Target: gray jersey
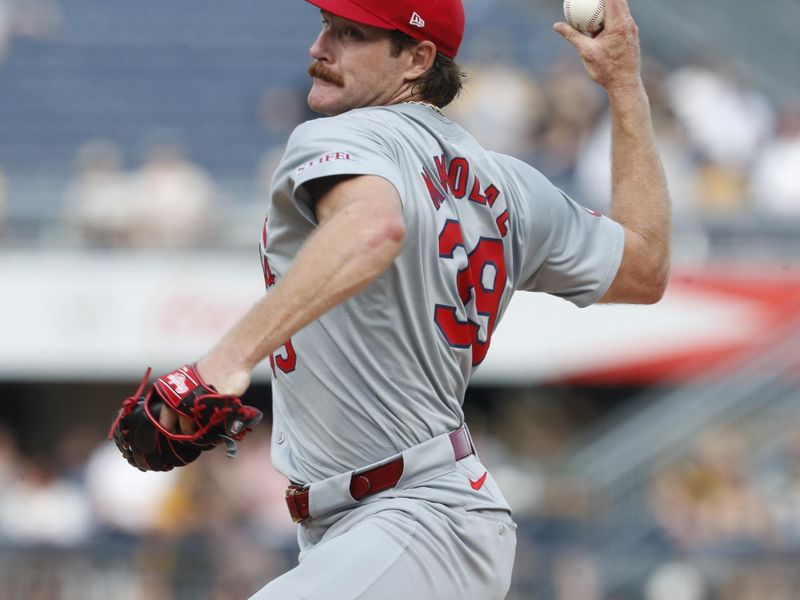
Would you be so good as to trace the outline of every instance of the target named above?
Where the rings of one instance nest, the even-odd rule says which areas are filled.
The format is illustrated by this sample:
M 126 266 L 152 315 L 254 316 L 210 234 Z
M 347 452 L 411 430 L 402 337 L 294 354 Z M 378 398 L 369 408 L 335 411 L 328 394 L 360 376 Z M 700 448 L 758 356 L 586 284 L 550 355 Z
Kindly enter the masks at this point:
M 363 291 L 298 332 L 269 358 L 273 369 L 273 461 L 278 471 L 297 483 L 308 483 L 371 464 L 463 424 L 462 400 L 471 375 L 484 359 L 494 331 L 516 289 L 555 294 L 583 307 L 597 301 L 609 287 L 621 263 L 624 235 L 621 226 L 574 203 L 535 169 L 511 157 L 487 151 L 457 124 L 423 106 L 405 104 L 363 109 L 304 123 L 293 132 L 275 178 L 262 241 L 262 260 L 268 287 L 280 279 L 317 223 L 305 184 L 312 180 L 335 175 L 377 175 L 393 184 L 402 200 L 406 235 L 405 246 L 390 268 Z

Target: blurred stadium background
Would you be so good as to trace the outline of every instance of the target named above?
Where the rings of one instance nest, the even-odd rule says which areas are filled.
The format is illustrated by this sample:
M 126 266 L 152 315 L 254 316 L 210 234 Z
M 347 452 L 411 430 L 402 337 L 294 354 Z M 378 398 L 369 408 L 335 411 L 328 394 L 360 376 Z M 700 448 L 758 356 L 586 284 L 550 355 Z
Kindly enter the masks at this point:
M 292 127 L 306 118 L 307 49 L 318 27 L 315 10 L 300 0 L 167 0 L 141 3 L 118 0 L 0 0 L 0 547 L 0 599 L 241 599 L 295 562 L 295 543 L 282 500 L 283 480 L 269 467 L 269 421 L 259 426 L 233 463 L 216 453 L 177 473 L 141 475 L 122 461 L 104 435 L 121 399 L 132 392 L 146 364 L 164 370 L 196 357 L 262 292 L 256 248 L 272 168 Z M 800 2 L 796 0 L 630 0 L 643 39 L 646 79 L 675 206 L 674 275 L 667 298 L 657 307 L 594 307 L 581 312 L 553 299 L 528 296 L 516 299 L 464 404 L 480 451 L 508 495 L 520 526 L 512 600 L 787 600 L 800 598 L 800 182 Z M 561 11 L 560 0 L 465 0 L 469 25 L 461 59 L 471 76 L 467 94 L 449 111 L 489 147 L 522 156 L 584 203 L 601 211 L 608 206 L 608 128 L 603 93 L 587 80 L 571 48 L 549 29 Z M 267 410 L 271 400 L 266 367 L 261 367 L 247 400 Z

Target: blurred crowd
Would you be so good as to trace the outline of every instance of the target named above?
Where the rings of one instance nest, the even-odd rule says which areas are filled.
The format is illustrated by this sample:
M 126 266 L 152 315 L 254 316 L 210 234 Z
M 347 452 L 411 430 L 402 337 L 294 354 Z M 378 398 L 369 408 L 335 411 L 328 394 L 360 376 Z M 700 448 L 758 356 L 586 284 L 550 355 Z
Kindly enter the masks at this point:
M 179 143 L 168 138 L 152 143 L 141 165 L 135 170 L 126 170 L 122 149 L 108 140 L 93 140 L 79 150 L 76 172 L 66 188 L 63 205 L 63 221 L 66 238 L 75 243 L 97 248 L 112 247 L 141 248 L 177 248 L 212 244 L 218 197 L 217 187 L 210 174 L 187 158 Z
M 271 576 L 282 571 L 296 559 L 295 533 L 282 498 L 286 483 L 269 465 L 269 431 L 261 428 L 247 438 L 234 462 L 221 451 L 210 452 L 189 466 L 166 473 L 142 473 L 123 460 L 116 447 L 94 428 L 82 427 L 62 433 L 48 455 L 22 452 L 11 429 L 0 425 L 0 598 L 119 598 L 163 600 L 186 598 L 242 599 L 250 595 Z M 83 576 L 74 582 L 76 556 Z M 49 577 L 40 577 L 36 565 L 51 573 Z
M 730 425 L 708 427 L 683 448 L 674 448 L 645 474 L 644 487 L 634 495 L 629 507 L 622 511 L 606 505 L 605 495 L 563 469 L 562 458 L 585 428 L 561 407 L 544 404 L 537 411 L 510 402 L 500 410 L 501 418 L 513 417 L 503 439 L 478 440 L 487 451 L 482 453 L 515 509 L 519 523 L 516 585 L 521 587 L 519 597 L 567 600 L 796 600 L 800 595 L 800 439 L 797 419 L 782 420 L 762 415 Z
M 671 595 L 658 595 L 657 599 L 696 600 L 712 596 L 727 600 L 792 599 L 800 595 L 800 573 L 797 569 L 797 558 L 800 548 L 800 436 L 796 427 L 790 424 L 776 437 L 755 443 L 754 438 L 763 437 L 763 432 L 747 423 L 739 427 L 708 430 L 678 459 L 665 465 L 652 476 L 648 493 L 650 512 L 664 541 L 680 558 L 680 570 L 671 573 L 662 586 L 673 591 Z M 660 575 L 666 579 L 665 568 Z
M 222 536 L 229 526 L 239 526 L 268 541 L 291 534 L 292 528 L 283 500 L 286 481 L 270 467 L 269 432 L 264 426 L 247 438 L 236 460 L 229 460 L 223 451 L 208 453 L 200 460 L 184 468 L 165 473 L 144 473 L 125 462 L 115 445 L 93 428 L 83 427 L 63 432 L 50 450 L 36 453 L 22 451 L 11 429 L 0 423 L 0 543 L 78 546 L 90 540 L 112 536 L 155 536 L 178 537 L 205 530 Z
M 61 15 L 58 5 L 51 0 L 0 0 L 0 66 L 5 62 L 14 38 L 25 38 L 39 40 L 51 38 L 59 29 L 61 22 Z

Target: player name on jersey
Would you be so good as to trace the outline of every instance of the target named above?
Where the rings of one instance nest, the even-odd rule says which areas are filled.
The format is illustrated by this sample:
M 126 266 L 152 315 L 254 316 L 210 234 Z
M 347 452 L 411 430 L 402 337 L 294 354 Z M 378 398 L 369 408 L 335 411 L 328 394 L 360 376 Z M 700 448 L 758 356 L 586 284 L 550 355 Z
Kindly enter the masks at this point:
M 463 157 L 456 157 L 448 162 L 446 155 L 432 156 L 436 180 L 427 167 L 423 167 L 421 175 L 435 207 L 438 211 L 448 194 L 459 200 L 466 197 L 472 202 L 492 208 L 501 193 L 497 187 L 491 183 L 483 189 L 478 175 L 471 169 L 469 161 Z M 496 220 L 497 226 L 501 236 L 506 237 L 508 221 L 508 210 L 503 210 Z
M 437 211 L 449 193 L 458 200 L 468 195 L 469 200 L 484 205 L 492 207 L 501 193 L 494 184 L 490 184 L 481 191 L 481 183 L 477 175 L 472 173 L 469 162 L 465 157 L 455 157 L 449 163 L 444 155 L 432 157 L 438 179 L 439 187 L 427 168 L 423 168 L 422 177 Z

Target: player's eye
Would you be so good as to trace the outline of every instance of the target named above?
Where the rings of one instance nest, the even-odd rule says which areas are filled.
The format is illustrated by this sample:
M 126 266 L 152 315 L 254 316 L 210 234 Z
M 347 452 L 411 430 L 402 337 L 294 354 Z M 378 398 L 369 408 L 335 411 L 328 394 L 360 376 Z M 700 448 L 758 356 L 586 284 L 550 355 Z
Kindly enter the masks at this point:
M 343 33 L 344 37 L 356 40 L 360 40 L 364 39 L 364 35 L 362 31 L 354 27 L 346 27 Z

